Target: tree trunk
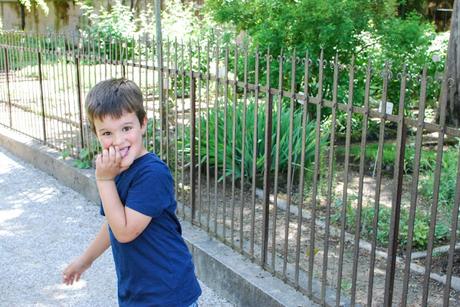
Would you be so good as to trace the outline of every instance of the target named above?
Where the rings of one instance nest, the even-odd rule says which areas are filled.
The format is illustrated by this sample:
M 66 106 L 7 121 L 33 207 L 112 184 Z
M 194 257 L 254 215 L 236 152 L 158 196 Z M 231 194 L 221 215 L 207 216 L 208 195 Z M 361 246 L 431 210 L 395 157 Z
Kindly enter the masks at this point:
M 451 31 L 449 41 L 447 59 L 446 66 L 447 64 L 447 78 L 452 79 L 449 83 L 447 98 L 446 123 L 450 126 L 454 126 L 458 128 L 460 125 L 460 53 L 460 35 L 459 31 L 460 21 L 460 0 L 454 1 L 453 14 L 451 21 Z

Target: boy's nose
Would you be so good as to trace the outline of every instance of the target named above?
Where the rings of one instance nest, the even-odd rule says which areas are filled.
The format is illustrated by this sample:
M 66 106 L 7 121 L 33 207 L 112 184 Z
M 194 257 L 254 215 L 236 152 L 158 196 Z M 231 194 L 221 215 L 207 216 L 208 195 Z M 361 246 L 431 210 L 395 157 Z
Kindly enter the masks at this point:
M 121 144 L 123 140 L 121 135 L 119 134 L 114 134 L 113 141 L 113 146 L 116 146 L 121 145 Z

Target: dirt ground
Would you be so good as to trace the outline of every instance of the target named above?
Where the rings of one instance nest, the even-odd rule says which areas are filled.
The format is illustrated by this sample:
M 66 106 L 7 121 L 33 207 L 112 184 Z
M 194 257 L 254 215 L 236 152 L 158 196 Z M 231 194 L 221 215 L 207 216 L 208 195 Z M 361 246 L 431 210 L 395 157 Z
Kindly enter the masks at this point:
M 218 182 L 216 191 L 214 179 L 210 177 L 209 194 L 205 174 L 201 174 L 201 195 L 196 192 L 196 220 L 202 222 L 201 227 L 207 229 L 208 213 L 210 232 L 230 245 L 234 244 L 237 249 L 243 245 L 243 253 L 258 258 L 261 252 L 263 229 L 263 201 L 259 198 L 252 199 L 251 186 L 245 187 L 242 200 L 238 181 L 233 194 L 231 182 L 226 184 L 225 193 L 222 182 Z M 359 249 L 357 259 L 353 242 L 344 243 L 344 255 L 340 257 L 341 238 L 327 233 L 324 227 L 326 220 L 324 213 L 326 209 L 321 207 L 324 202 L 319 202 L 314 232 L 313 276 L 319 281 L 325 280 L 326 286 L 334 290 L 337 286 L 339 265 L 342 261 L 342 271 L 341 294 L 350 298 L 353 293 L 352 289 L 356 288 L 356 303 L 367 305 L 370 272 L 373 272 L 372 305 L 383 306 L 387 259 L 377 256 L 372 268 L 370 254 L 367 250 Z M 286 215 L 286 211 L 271 204 L 269 213 L 268 246 L 267 268 L 295 283 L 295 272 L 284 271 L 285 264 L 295 266 L 296 259 L 299 259 L 299 275 L 306 274 L 309 268 L 312 222 L 310 218 L 299 219 L 297 214 Z M 418 306 L 422 305 L 423 276 L 412 272 L 408 283 L 407 306 Z M 442 284 L 430 279 L 429 287 L 428 306 L 442 306 L 444 289 Z M 397 262 L 393 294 L 393 305 L 401 304 L 403 284 L 404 265 Z M 374 198 L 375 179 L 366 176 L 365 180 L 364 197 Z M 391 182 L 382 183 L 381 202 L 391 204 Z M 184 175 L 186 191 L 178 194 L 178 201 L 189 204 L 190 190 L 187 185 L 188 171 Z M 460 293 L 450 289 L 450 305 L 455 306 L 460 304 Z M 306 289 L 309 281 L 300 279 L 299 284 L 301 288 Z M 357 177 L 353 176 L 349 187 L 352 191 Z M 356 266 L 356 285 L 352 282 L 353 270 Z M 311 214 L 311 205 L 306 201 L 306 211 Z M 435 271 L 440 260 L 435 259 L 433 269 Z M 274 249 L 276 253 L 275 262 L 272 256 Z M 298 238 L 299 220 L 300 222 L 300 238 Z M 335 187 L 340 192 L 340 182 Z M 250 232 L 252 223 L 255 231 Z M 244 242 L 240 244 L 241 233 Z M 225 215 L 225 235 L 223 225 Z M 241 218 L 243 227 L 239 227 Z M 330 225 L 337 228 L 337 225 Z M 320 198 L 325 196 L 320 194 Z M 460 261 L 460 257 L 455 261 Z

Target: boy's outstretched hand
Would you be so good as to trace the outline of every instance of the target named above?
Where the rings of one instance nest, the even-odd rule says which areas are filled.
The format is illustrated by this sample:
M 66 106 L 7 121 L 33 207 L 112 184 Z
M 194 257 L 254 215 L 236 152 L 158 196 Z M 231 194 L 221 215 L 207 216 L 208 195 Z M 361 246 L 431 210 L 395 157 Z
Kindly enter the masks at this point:
M 67 285 L 71 285 L 75 282 L 78 282 L 83 272 L 87 270 L 91 265 L 86 263 L 80 256 L 67 266 L 63 273 L 63 283 Z

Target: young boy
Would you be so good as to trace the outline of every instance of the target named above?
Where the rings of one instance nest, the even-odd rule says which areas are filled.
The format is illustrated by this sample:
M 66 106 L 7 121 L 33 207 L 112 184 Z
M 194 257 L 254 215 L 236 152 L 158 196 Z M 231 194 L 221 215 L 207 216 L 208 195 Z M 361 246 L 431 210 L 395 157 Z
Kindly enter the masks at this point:
M 146 130 L 147 120 L 141 91 L 134 82 L 124 79 L 110 79 L 99 83 L 92 88 L 86 99 L 87 114 L 92 128 L 102 146 L 103 152 L 97 156 L 95 177 L 101 201 L 101 213 L 106 219 L 99 232 L 82 255 L 73 261 L 63 272 L 63 280 L 66 285 L 79 280 L 82 273 L 111 245 L 118 279 L 118 298 L 120 306 L 195 306 L 201 290 L 195 275 L 191 256 L 181 236 L 181 227 L 175 214 L 176 208 L 173 179 L 168 168 L 162 160 L 145 149 L 142 137 Z

